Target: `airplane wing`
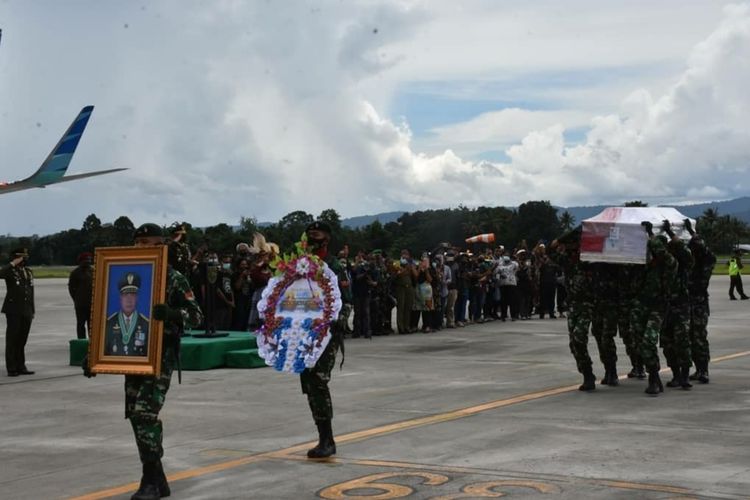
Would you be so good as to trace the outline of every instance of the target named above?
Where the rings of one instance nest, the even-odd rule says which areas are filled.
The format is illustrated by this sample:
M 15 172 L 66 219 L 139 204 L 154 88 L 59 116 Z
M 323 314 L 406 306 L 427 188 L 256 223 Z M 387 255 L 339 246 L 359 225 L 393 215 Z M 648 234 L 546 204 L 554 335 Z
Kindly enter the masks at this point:
M 0 194 L 35 188 L 42 188 L 48 185 L 126 170 L 122 168 L 99 171 L 69 176 L 65 175 L 93 110 L 93 106 L 86 106 L 81 111 L 62 137 L 36 172 L 32 175 L 22 180 L 9 183 L 0 183 Z

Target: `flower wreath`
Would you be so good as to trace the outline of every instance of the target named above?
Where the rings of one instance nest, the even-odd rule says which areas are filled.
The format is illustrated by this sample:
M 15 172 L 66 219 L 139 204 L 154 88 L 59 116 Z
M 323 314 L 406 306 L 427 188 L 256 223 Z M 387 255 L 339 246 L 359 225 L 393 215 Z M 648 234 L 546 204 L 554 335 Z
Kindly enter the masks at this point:
M 264 324 L 257 339 L 258 351 L 268 365 L 279 371 L 298 373 L 315 365 L 330 341 L 330 324 L 337 319 L 342 306 L 337 276 L 320 258 L 308 251 L 306 235 L 303 235 L 301 241 L 296 244 L 294 252 L 277 257 L 269 265 L 275 270 L 275 274 L 266 287 L 258 304 L 258 309 L 264 320 Z M 310 297 L 306 300 L 303 312 L 297 312 L 296 301 L 291 312 L 285 311 L 282 299 L 293 284 L 310 290 Z

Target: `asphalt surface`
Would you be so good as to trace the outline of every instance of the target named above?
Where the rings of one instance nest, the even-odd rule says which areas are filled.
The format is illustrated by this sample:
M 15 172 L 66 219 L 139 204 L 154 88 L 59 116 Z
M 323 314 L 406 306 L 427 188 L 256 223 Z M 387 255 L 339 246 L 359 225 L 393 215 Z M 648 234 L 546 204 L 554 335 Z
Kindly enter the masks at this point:
M 174 381 L 161 415 L 165 426 L 165 467 L 171 479 L 172 498 L 195 499 L 417 498 L 422 499 L 491 498 L 627 499 L 750 498 L 750 388 L 747 380 L 750 366 L 750 301 L 728 301 L 728 278 L 716 276 L 712 283 L 710 334 L 712 352 L 711 383 L 687 391 L 669 389 L 657 399 L 644 395 L 645 381 L 622 380 L 619 387 L 600 386 L 591 394 L 575 390 L 580 381 L 569 351 L 564 319 L 489 323 L 435 333 L 347 341 L 344 369 L 334 371 L 332 384 L 338 452 L 336 460 L 317 462 L 305 459 L 305 451 L 317 435 L 296 377 L 269 369 L 184 372 L 182 386 Z M 140 477 L 140 466 L 129 423 L 123 417 L 123 376 L 101 375 L 88 381 L 77 368 L 68 366 L 68 339 L 74 337 L 74 312 L 63 280 L 36 281 L 37 311 L 27 349 L 27 364 L 35 376 L 8 378 L 0 372 L 0 499 L 129 498 Z M 620 375 L 628 371 L 623 345 L 618 339 Z M 597 360 L 594 371 L 600 378 L 604 371 Z M 597 357 L 594 340 L 589 343 L 593 359 Z

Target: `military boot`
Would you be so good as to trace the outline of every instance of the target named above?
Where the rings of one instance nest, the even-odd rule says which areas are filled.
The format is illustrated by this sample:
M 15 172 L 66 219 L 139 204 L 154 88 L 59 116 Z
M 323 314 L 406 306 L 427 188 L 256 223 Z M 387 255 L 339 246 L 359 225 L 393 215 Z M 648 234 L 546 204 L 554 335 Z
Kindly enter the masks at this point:
M 681 380 L 681 373 L 679 368 L 675 367 L 670 367 L 673 375 L 673 379 L 666 383 L 666 386 L 672 388 L 680 387 L 682 385 Z
M 632 368 L 631 372 L 628 374 L 628 378 L 636 378 L 642 380 L 646 378 L 646 375 L 642 359 L 638 355 L 631 357 Z
M 617 375 L 616 367 L 614 363 L 609 363 L 605 365 L 605 374 L 603 378 L 600 382 L 600 384 L 605 385 L 615 386 L 619 385 L 619 379 Z
M 161 460 L 157 461 L 157 483 L 160 494 L 162 498 L 171 496 L 171 491 L 165 474 Z
M 698 381 L 703 384 L 709 384 L 708 367 L 708 361 L 695 361 L 696 370 L 694 374 L 690 375 L 689 380 L 694 380 Z
M 659 374 L 659 367 L 649 368 L 648 373 L 648 386 L 644 392 L 650 395 L 656 396 L 664 390 Z
M 708 364 L 709 364 L 708 360 L 703 360 L 699 369 L 699 375 L 697 379 L 700 383 L 705 384 L 709 384 L 709 375 Z
M 591 391 L 595 390 L 596 378 L 593 372 L 591 367 L 587 367 L 582 373 L 584 377 L 583 383 L 579 387 L 579 391 Z
M 692 388 L 692 384 L 689 381 L 689 377 L 690 365 L 685 365 L 680 368 L 680 384 L 683 390 L 689 390 Z
M 689 376 L 689 380 L 698 380 L 699 372 L 700 372 L 701 362 L 699 361 L 695 361 L 695 372 Z
M 158 485 L 158 474 L 156 462 L 145 462 L 143 465 L 143 474 L 139 488 L 132 496 L 130 500 L 159 500 L 161 496 Z
M 616 366 L 614 362 L 610 364 L 608 371 L 608 384 L 612 387 L 619 385 L 619 379 Z
M 319 434 L 319 441 L 316 447 L 309 450 L 307 454 L 308 458 L 326 458 L 336 454 L 336 446 L 334 441 L 331 423 L 330 419 L 322 421 L 317 421 L 316 424 Z

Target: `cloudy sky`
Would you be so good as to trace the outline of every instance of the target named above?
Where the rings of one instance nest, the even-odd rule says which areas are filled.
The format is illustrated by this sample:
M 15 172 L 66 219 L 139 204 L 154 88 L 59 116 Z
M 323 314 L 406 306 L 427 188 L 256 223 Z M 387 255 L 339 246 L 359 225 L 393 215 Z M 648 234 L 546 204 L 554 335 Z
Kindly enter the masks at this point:
M 42 234 L 79 225 L 92 211 L 105 221 L 127 214 L 134 222 L 188 220 L 195 224 L 236 223 L 242 215 L 272 221 L 295 209 L 318 213 L 332 207 L 345 217 L 392 210 L 486 204 L 512 205 L 534 198 L 565 206 L 642 199 L 655 203 L 680 203 L 730 198 L 750 194 L 750 4 L 681 0 L 564 1 L 455 0 L 393 1 L 230 1 L 0 0 L 0 180 L 16 180 L 35 170 L 82 106 L 97 106 L 68 172 L 127 166 L 128 172 L 0 197 L 0 233 Z

